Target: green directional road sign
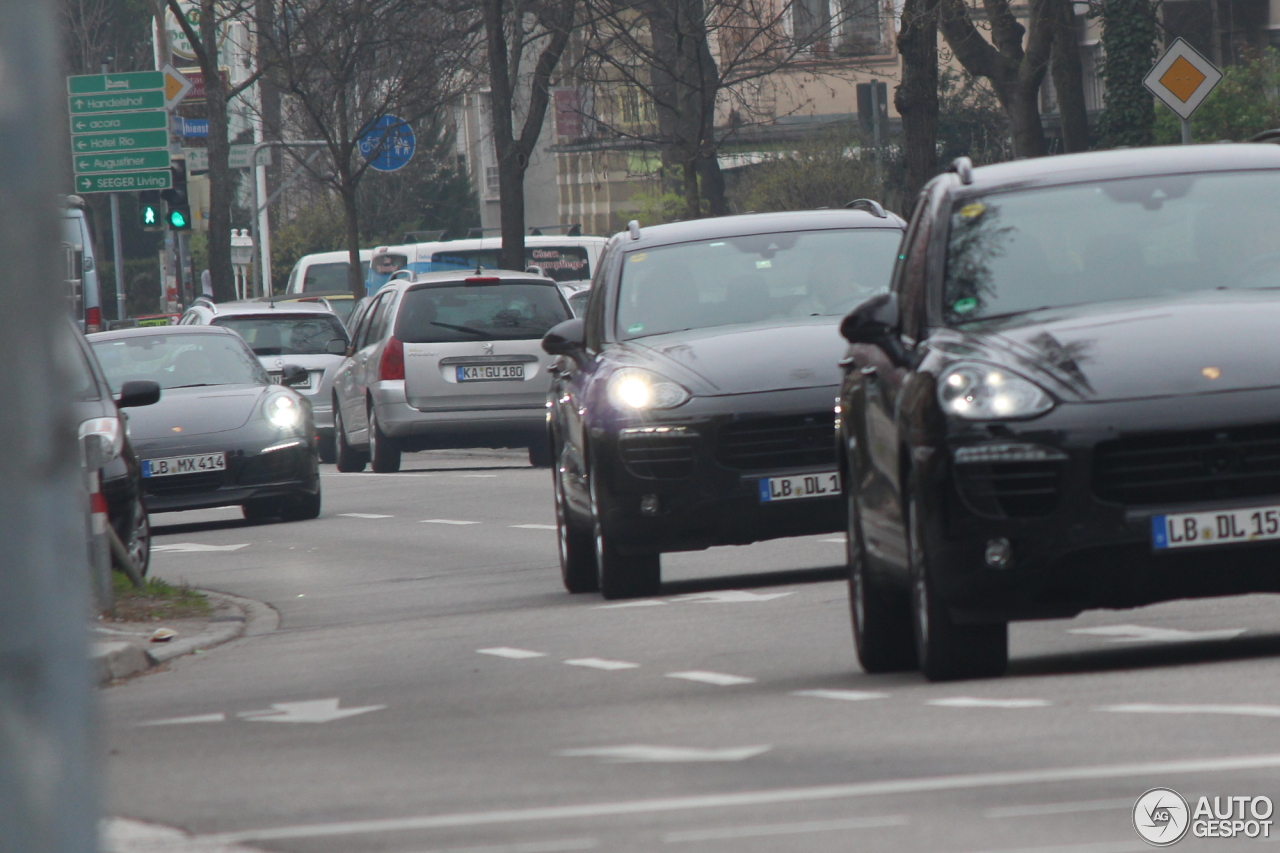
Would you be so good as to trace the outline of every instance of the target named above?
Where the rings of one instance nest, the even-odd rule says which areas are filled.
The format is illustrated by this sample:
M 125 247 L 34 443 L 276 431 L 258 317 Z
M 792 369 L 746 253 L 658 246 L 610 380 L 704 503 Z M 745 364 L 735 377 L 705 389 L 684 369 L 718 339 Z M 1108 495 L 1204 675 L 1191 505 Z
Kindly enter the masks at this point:
M 74 115 L 160 109 L 165 106 L 165 95 L 162 90 L 151 91 L 80 95 L 72 95 L 68 98 L 70 111 Z
M 167 189 L 171 186 L 172 172 L 168 169 L 163 170 L 113 174 L 85 175 L 77 176 L 74 181 L 75 191 L 80 194 L 104 192 L 125 192 L 141 190 L 156 190 Z
M 166 130 L 169 125 L 169 113 L 163 109 L 139 112 L 111 113 L 91 115 L 72 116 L 70 120 L 71 133 L 75 135 L 79 134 L 142 130 Z
M 72 76 L 67 78 L 68 93 L 72 95 L 87 94 L 129 92 L 152 90 L 163 90 L 165 85 L 164 74 L 160 71 L 142 71 L 125 73 Z
M 169 168 L 171 156 L 167 150 L 124 152 L 108 154 L 81 155 L 73 157 L 75 174 L 135 171 L 149 169 Z
M 90 134 L 72 137 L 72 155 L 134 151 L 156 149 L 168 149 L 168 131 L 160 130 L 123 133 Z

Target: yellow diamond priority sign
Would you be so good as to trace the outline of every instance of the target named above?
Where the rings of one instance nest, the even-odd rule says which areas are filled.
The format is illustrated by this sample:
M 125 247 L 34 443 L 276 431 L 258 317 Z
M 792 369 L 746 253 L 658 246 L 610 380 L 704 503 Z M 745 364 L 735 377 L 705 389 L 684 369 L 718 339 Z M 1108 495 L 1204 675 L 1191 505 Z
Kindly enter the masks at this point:
M 1213 64 L 1182 39 L 1177 38 L 1144 79 L 1144 85 L 1164 103 L 1184 120 L 1188 120 L 1221 80 L 1223 75 Z

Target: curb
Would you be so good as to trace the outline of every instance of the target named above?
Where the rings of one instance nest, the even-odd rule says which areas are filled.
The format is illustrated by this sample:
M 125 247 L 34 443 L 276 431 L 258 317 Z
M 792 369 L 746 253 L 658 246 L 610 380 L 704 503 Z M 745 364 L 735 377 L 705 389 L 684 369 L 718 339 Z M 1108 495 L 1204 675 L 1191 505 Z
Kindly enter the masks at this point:
M 129 642 L 102 642 L 93 644 L 91 657 L 97 683 L 100 687 L 114 680 L 126 678 L 179 657 L 207 650 L 243 636 L 255 636 L 275 631 L 279 624 L 279 615 L 274 609 L 263 603 L 230 594 L 200 589 L 214 604 L 214 612 L 208 627 L 197 635 L 155 648 Z

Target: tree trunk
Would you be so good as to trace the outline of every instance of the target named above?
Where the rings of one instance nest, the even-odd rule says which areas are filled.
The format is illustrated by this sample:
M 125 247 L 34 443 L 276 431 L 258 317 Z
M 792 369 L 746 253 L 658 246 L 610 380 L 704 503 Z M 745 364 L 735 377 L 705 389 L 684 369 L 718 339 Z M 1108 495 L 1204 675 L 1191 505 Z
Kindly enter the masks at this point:
M 713 151 L 710 155 L 698 158 L 695 165 L 700 181 L 701 196 L 706 201 L 706 211 L 709 216 L 721 216 L 729 214 L 729 210 L 727 202 L 724 175 L 716 155 Z
M 340 177 L 340 194 L 343 205 L 346 242 L 349 256 L 348 265 L 348 276 L 349 288 L 356 301 L 366 296 L 365 281 L 362 275 L 362 263 L 360 257 L 361 244 L 357 193 L 358 185 L 346 169 L 342 169 Z
M 1065 152 L 1076 152 L 1088 150 L 1090 143 L 1089 125 L 1083 85 L 1083 77 L 1076 20 L 1071 0 L 1051 0 L 1055 24 L 1051 62 L 1051 72 L 1057 98 Z
M 688 220 L 694 220 L 702 217 L 701 202 L 696 159 L 686 159 L 682 164 L 682 175 L 683 179 L 682 188 L 683 194 L 686 204 L 686 215 Z
M 205 48 L 201 56 L 201 68 L 205 83 L 209 133 L 207 141 L 210 185 L 208 231 L 208 262 L 215 301 L 234 300 L 235 292 L 230 246 L 232 191 L 228 162 L 229 150 L 226 88 L 219 73 L 217 43 L 217 5 L 214 0 L 200 0 L 201 19 L 199 28 L 200 42 Z
M 905 0 L 897 43 L 902 59 L 902 78 L 894 96 L 895 106 L 901 116 L 904 139 L 905 180 L 903 205 L 913 207 L 922 188 L 937 172 L 938 74 L 937 29 L 938 0 Z M 905 212 L 909 217 L 912 211 L 906 208 Z
M 1099 124 L 1102 147 L 1128 146 L 1137 147 L 1153 144 L 1154 139 L 1154 99 L 1141 83 L 1155 61 L 1157 32 L 1156 14 L 1150 0 L 1102 0 L 1102 44 L 1104 56 L 1101 72 L 1106 87 L 1105 106 Z
M 499 156 L 499 167 L 500 220 L 502 239 L 502 248 L 500 266 L 504 269 L 521 271 L 527 268 L 525 249 L 525 223 L 524 168 L 518 151 L 510 151 L 506 157 Z
M 1031 74 L 1025 79 L 1018 80 L 1009 90 L 1009 97 L 1005 107 L 1009 117 L 1015 158 L 1025 158 L 1045 156 L 1048 151 L 1042 123 L 1039 102 L 1040 86 L 1043 80 L 1045 70 L 1042 66 L 1038 74 Z
M 506 17 L 505 0 L 484 0 L 484 18 L 489 68 L 491 127 L 499 173 L 500 215 L 502 246 L 498 263 L 502 269 L 521 270 L 525 268 L 524 245 L 524 207 L 523 176 L 528 157 L 520 157 L 513 133 L 514 107 L 512 70 L 509 66 L 505 27 Z

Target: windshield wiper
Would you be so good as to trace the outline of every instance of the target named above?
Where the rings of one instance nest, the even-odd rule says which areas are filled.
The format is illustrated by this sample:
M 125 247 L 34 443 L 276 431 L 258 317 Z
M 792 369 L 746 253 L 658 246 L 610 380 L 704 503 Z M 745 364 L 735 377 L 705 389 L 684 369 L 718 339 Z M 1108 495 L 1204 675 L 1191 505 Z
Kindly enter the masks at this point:
M 216 386 L 223 383 L 192 383 L 184 385 L 170 386 L 168 387 L 172 388 L 202 387 Z
M 479 335 L 488 335 L 488 332 L 466 326 L 456 325 L 431 321 L 431 325 L 449 329 Z

